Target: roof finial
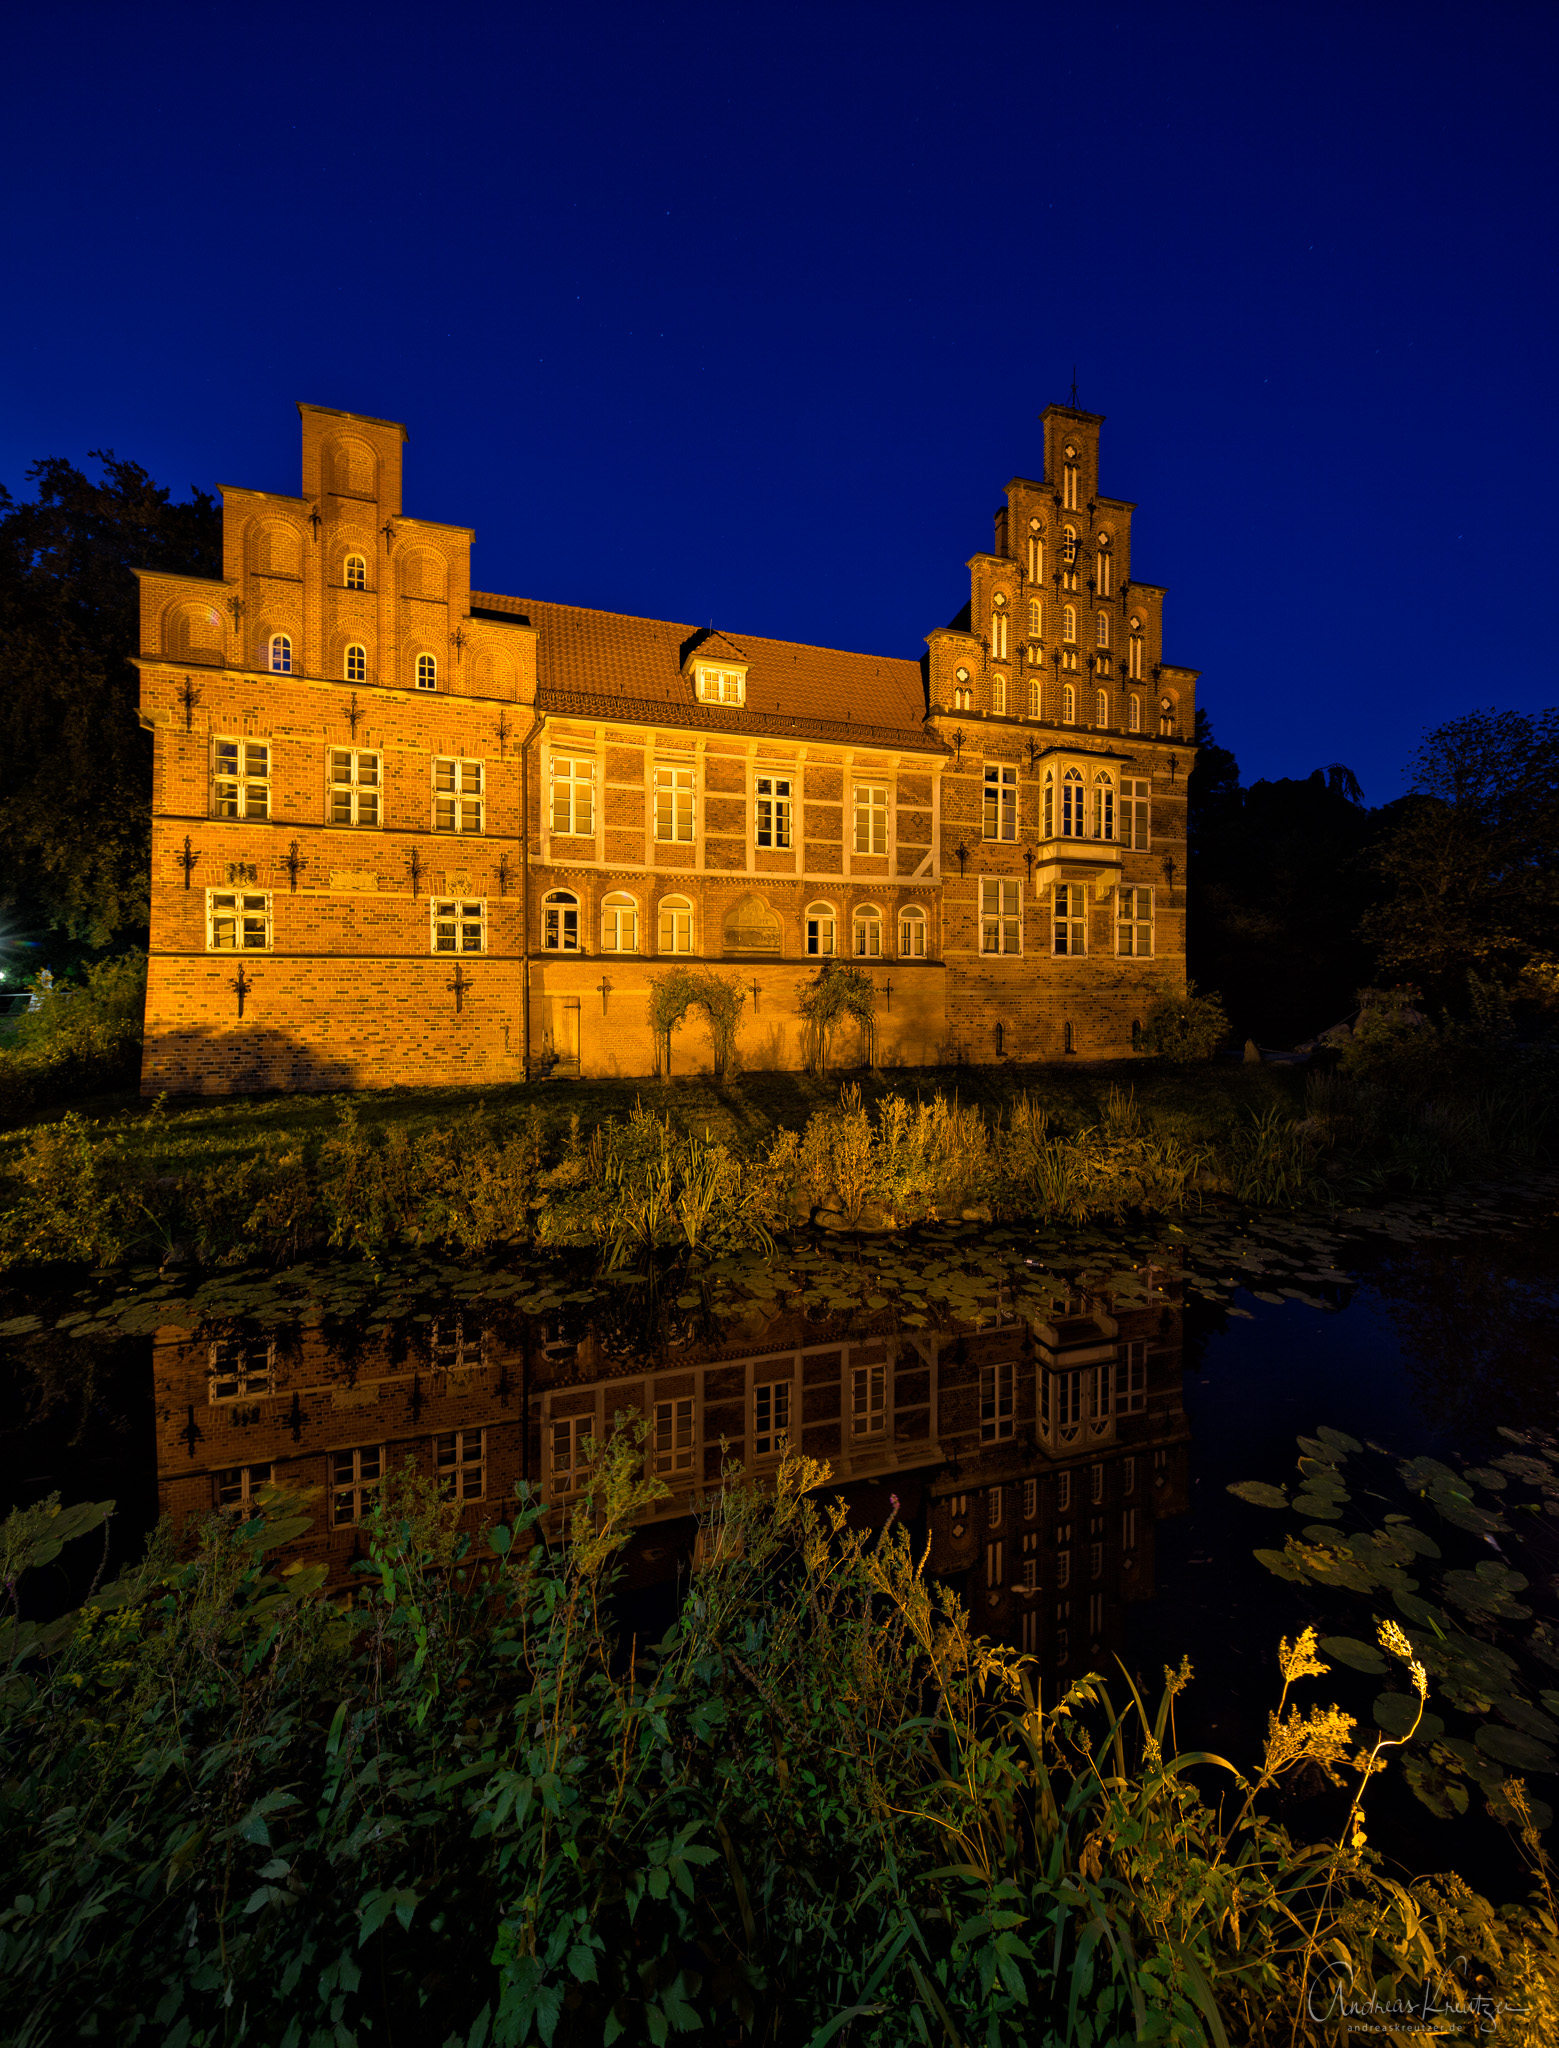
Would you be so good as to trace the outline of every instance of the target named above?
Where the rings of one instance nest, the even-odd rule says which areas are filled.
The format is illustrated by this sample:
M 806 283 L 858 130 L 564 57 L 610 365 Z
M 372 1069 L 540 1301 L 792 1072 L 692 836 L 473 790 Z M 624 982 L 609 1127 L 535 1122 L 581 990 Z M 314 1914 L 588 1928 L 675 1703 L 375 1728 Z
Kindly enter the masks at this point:
M 1071 396 L 1071 408 L 1075 411 L 1078 407 L 1078 399 L 1076 377 L 1076 367 L 1074 362 L 1072 373 Z

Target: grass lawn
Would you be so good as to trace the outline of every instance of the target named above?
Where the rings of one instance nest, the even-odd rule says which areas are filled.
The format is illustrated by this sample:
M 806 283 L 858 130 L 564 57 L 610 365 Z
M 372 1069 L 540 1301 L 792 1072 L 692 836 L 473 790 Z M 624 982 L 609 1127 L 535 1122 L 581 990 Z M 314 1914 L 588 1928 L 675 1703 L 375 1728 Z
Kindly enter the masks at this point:
M 840 1086 L 857 1081 L 868 1106 L 895 1092 L 912 1101 L 940 1092 L 978 1106 L 992 1120 L 1023 1090 L 1037 1098 L 1064 1129 L 1094 1123 L 1110 1088 L 1132 1091 L 1153 1130 L 1194 1142 L 1275 1101 L 1302 1101 L 1303 1078 L 1288 1069 L 1224 1064 L 1175 1069 L 1144 1062 L 1029 1065 L 1010 1064 L 814 1075 L 788 1072 L 749 1072 L 721 1087 L 702 1077 L 550 1081 L 487 1087 L 431 1087 L 213 1098 L 169 1098 L 161 1135 L 145 1149 L 151 1161 L 169 1166 L 242 1157 L 267 1138 L 312 1144 L 329 1133 L 348 1103 L 368 1129 L 400 1123 L 414 1132 L 444 1126 L 483 1104 L 501 1124 L 537 1106 L 555 1143 L 576 1115 L 585 1131 L 602 1120 L 627 1117 L 637 1097 L 698 1132 L 746 1149 L 778 1127 L 802 1128 L 810 1115 L 837 1102 Z M 55 1107 L 0 1135 L 0 1169 L 30 1131 L 75 1110 L 107 1132 L 123 1133 L 138 1153 L 146 1144 L 151 1103 L 123 1091 Z

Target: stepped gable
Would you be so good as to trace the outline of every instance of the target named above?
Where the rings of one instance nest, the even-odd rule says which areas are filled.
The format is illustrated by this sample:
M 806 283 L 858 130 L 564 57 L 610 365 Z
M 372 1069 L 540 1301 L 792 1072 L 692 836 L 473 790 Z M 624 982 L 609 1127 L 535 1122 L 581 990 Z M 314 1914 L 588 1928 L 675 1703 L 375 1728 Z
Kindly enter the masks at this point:
M 472 614 L 523 619 L 539 631 L 537 711 L 586 718 L 655 723 L 760 736 L 809 736 L 822 740 L 908 747 L 939 755 L 948 749 L 924 724 L 926 708 L 921 664 L 916 660 L 849 652 L 572 606 L 472 592 Z M 745 705 L 719 706 L 697 702 L 692 666 L 698 657 L 739 662 L 748 670 Z

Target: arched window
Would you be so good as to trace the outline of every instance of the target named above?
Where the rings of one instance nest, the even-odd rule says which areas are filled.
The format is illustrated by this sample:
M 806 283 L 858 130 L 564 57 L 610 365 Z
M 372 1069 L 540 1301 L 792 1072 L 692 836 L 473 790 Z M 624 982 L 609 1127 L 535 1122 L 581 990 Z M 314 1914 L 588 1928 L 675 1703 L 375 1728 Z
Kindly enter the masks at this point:
M 1134 633 L 1129 640 L 1128 658 L 1129 674 L 1134 680 L 1140 680 L 1142 676 L 1143 641 L 1140 635 Z
M 1111 536 L 1106 532 L 1098 537 L 1096 559 L 1096 589 L 1099 596 L 1106 597 L 1112 594 L 1113 582 L 1112 558 L 1110 554 Z
M 416 684 L 418 689 L 431 691 L 437 689 L 437 658 L 428 652 L 417 656 L 416 671 Z
M 366 649 L 360 644 L 352 643 L 345 649 L 344 678 L 349 682 L 357 683 L 366 681 Z
M 606 896 L 602 910 L 602 951 L 606 953 L 636 953 L 638 949 L 638 905 L 632 896 L 621 893 Z
M 825 903 L 815 903 L 808 906 L 805 913 L 806 951 L 809 956 L 832 956 L 836 950 L 836 916 L 833 906 Z
M 1049 839 L 1055 837 L 1055 797 L 1053 772 L 1047 771 L 1045 778 L 1043 794 L 1043 837 Z
M 690 954 L 693 949 L 693 912 L 691 903 L 684 897 L 668 897 L 662 899 L 658 908 L 658 948 L 662 954 Z
M 1042 536 L 1036 533 L 1031 533 L 1028 540 L 1027 572 L 1029 581 L 1034 582 L 1040 581 L 1044 574 L 1044 542 Z
M 1043 600 L 1037 596 L 1029 598 L 1028 609 L 1028 631 L 1031 638 L 1038 639 L 1043 637 Z
M 1175 706 L 1173 698 L 1167 695 L 1161 698 L 1159 709 L 1160 713 L 1159 724 L 1161 735 L 1172 736 L 1175 729 Z
M 1007 707 L 1007 686 L 1005 678 L 998 676 L 993 679 L 991 687 L 991 708 L 994 714 L 1005 714 Z
M 872 959 L 882 957 L 882 921 L 880 909 L 873 905 L 863 905 L 856 909 L 853 919 L 853 950 L 856 957 Z
M 1085 789 L 1081 772 L 1073 766 L 1065 771 L 1062 780 L 1062 837 L 1086 837 Z
M 901 908 L 899 922 L 899 953 L 902 958 L 924 958 L 926 950 L 926 920 L 924 911 L 917 906 L 911 905 Z
M 1068 725 L 1075 724 L 1075 690 L 1073 685 L 1065 684 L 1062 690 L 1062 722 Z
M 1062 559 L 1062 587 L 1073 592 L 1077 589 L 1077 529 L 1069 525 L 1063 529 Z
M 1094 836 L 1104 840 L 1112 840 L 1115 835 L 1114 789 L 1112 777 L 1106 772 L 1100 772 L 1095 779 L 1094 802 Z
M 358 554 L 351 554 L 346 557 L 344 575 L 344 588 L 361 591 L 366 589 L 366 559 Z
M 1101 648 L 1107 648 L 1111 645 L 1110 620 L 1108 612 L 1101 610 L 1096 615 L 1096 645 Z
M 1096 693 L 1095 702 L 1095 725 L 1102 728 L 1107 726 L 1109 722 L 1108 713 L 1108 698 L 1106 692 L 1101 690 Z
M 955 687 L 953 695 L 955 710 L 967 710 L 973 708 L 973 694 L 972 689 L 965 687 Z
M 579 950 L 579 910 L 577 897 L 570 892 L 558 890 L 551 893 L 543 899 L 542 941 L 544 950 L 571 951 Z
M 1139 733 L 1141 729 L 1141 697 L 1135 693 L 1129 696 L 1128 705 L 1128 730 L 1133 733 Z
M 1075 644 L 1077 638 L 1076 623 L 1076 608 L 1069 604 L 1062 607 L 1062 638 L 1066 643 Z
M 269 643 L 269 667 L 274 673 L 290 673 L 292 669 L 292 642 L 288 635 L 279 633 L 272 636 Z
M 1027 715 L 1032 718 L 1038 718 L 1041 714 L 1041 686 L 1040 681 L 1036 678 L 1029 681 L 1027 696 Z
M 1006 611 L 1001 606 L 1003 601 L 998 599 L 997 608 L 993 610 L 991 621 L 991 652 L 995 659 L 1006 659 L 1008 651 L 1008 620 Z

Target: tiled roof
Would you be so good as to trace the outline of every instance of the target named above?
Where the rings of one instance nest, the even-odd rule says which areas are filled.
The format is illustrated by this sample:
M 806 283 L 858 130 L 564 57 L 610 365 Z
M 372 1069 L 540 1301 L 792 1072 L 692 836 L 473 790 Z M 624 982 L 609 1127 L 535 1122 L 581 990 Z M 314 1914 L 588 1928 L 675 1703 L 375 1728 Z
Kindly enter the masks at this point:
M 728 635 L 680 624 L 473 591 L 472 612 L 525 618 L 538 632 L 538 710 L 581 718 L 644 722 L 764 736 L 801 737 L 944 752 L 945 746 L 925 724 L 926 706 L 921 667 L 917 661 L 833 650 L 736 633 Z M 734 648 L 748 668 L 746 702 L 741 708 L 698 703 L 688 657 L 707 644 L 717 655 Z

